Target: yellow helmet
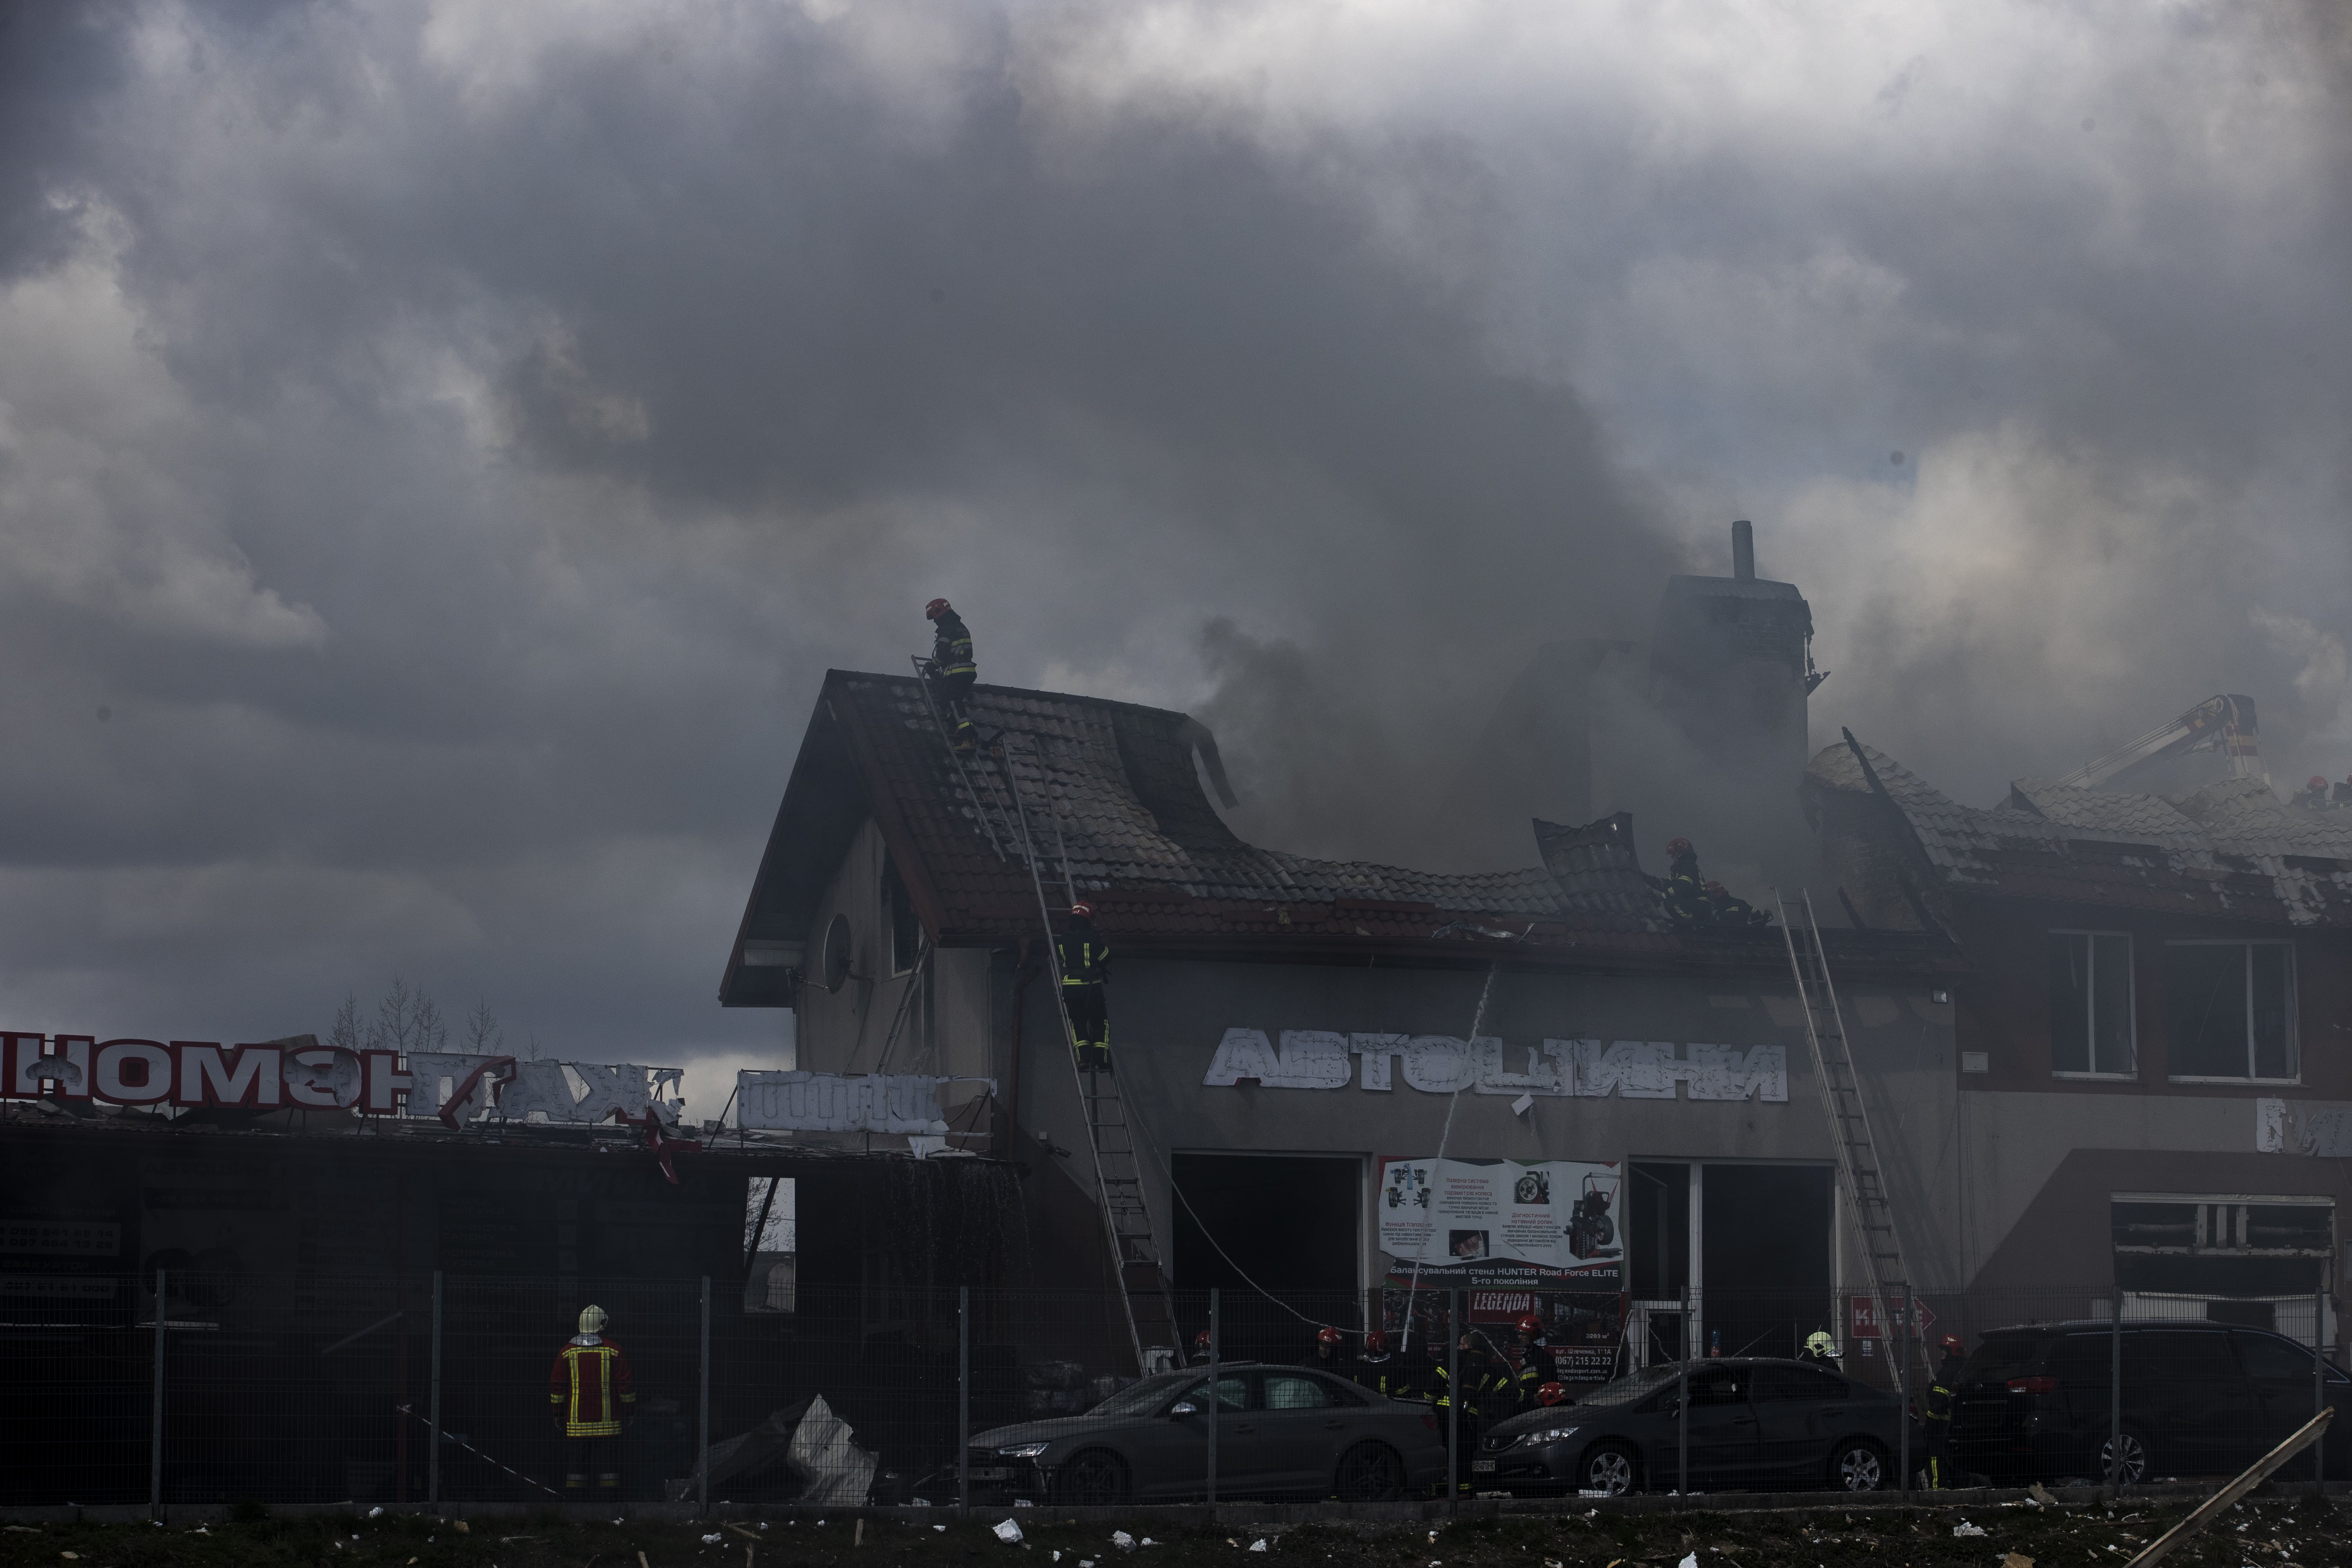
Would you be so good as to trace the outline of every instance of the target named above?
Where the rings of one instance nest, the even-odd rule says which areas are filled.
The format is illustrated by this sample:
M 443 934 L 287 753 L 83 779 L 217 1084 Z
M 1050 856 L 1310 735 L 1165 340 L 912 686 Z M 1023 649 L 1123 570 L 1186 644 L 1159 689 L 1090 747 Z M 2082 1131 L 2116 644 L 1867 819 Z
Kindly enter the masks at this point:
M 1829 1355 L 1834 1353 L 1834 1341 L 1825 1331 L 1816 1331 L 1805 1341 L 1806 1350 L 1817 1355 Z
M 586 1334 L 598 1333 L 606 1324 L 609 1320 L 604 1310 L 600 1306 L 591 1305 L 583 1310 L 579 1315 L 578 1322 L 580 1332 Z

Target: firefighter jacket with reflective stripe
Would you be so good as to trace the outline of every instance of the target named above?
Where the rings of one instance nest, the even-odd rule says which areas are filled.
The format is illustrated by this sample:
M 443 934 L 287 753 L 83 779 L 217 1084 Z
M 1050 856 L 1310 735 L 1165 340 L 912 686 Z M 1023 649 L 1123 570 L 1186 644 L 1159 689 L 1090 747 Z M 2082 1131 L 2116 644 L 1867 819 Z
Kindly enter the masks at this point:
M 551 1410 L 562 1423 L 566 1437 L 608 1436 L 620 1435 L 624 1416 L 634 1415 L 635 1396 L 629 1366 L 618 1345 L 598 1336 L 583 1334 L 568 1342 L 557 1355 L 551 1373 Z
M 1926 1394 L 1924 1415 L 1927 1421 L 1948 1423 L 1952 1419 L 1955 1393 L 1962 1363 L 1956 1358 L 1947 1360 L 1937 1372 Z
M 960 676 L 977 677 L 971 634 L 958 616 L 950 612 L 941 616 L 936 624 L 933 660 L 940 676 L 950 679 Z
M 1543 1384 L 1559 1381 L 1553 1354 L 1549 1347 L 1538 1342 L 1528 1348 L 1521 1364 L 1513 1379 L 1517 1403 L 1522 1409 L 1537 1408 L 1539 1404 L 1538 1394 Z
M 1057 955 L 1065 985 L 1102 984 L 1106 980 L 1110 951 L 1088 919 L 1075 915 L 1057 940 Z
M 1391 1354 L 1360 1358 L 1353 1370 L 1352 1377 L 1360 1386 L 1389 1398 L 1411 1401 L 1425 1401 L 1427 1396 L 1415 1372 L 1403 1359 Z
M 1465 1415 L 1481 1415 L 1483 1404 L 1499 1410 L 1510 1405 L 1511 1383 L 1508 1371 L 1483 1359 L 1465 1360 L 1461 1367 L 1462 1407 Z M 1440 1409 L 1450 1405 L 1453 1379 L 1448 1367 L 1442 1363 L 1434 1367 L 1436 1394 L 1433 1402 Z

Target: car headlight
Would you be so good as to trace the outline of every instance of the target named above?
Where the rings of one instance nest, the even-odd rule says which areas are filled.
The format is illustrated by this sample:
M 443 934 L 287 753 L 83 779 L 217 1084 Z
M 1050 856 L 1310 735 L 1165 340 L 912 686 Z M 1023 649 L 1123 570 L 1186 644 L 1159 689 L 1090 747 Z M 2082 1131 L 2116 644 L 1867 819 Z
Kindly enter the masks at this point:
M 1550 1427 L 1524 1434 L 1518 1441 L 1524 1446 L 1538 1446 L 1571 1437 L 1580 1429 L 1577 1426 Z
M 999 1458 L 1033 1459 L 1043 1454 L 1050 1445 L 1046 1440 L 998 1448 L 996 1452 Z

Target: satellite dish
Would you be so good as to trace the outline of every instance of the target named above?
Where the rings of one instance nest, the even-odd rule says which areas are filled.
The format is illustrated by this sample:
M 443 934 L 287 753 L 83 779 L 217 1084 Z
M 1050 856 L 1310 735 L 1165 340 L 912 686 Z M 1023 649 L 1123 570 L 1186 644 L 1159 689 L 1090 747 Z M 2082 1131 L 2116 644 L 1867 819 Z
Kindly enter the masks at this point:
M 845 914 L 836 913 L 827 927 L 823 951 L 823 973 L 824 989 L 829 993 L 836 993 L 851 973 L 853 935 L 850 924 Z

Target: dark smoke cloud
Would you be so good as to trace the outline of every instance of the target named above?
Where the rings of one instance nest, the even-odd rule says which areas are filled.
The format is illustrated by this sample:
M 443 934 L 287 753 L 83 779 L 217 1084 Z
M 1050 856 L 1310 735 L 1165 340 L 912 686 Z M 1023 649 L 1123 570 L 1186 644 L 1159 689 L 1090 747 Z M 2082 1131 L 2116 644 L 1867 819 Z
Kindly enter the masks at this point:
M 154 4 L 16 9 L 0 37 L 0 696 L 14 742 L 0 773 L 11 1025 L 258 1037 L 323 1026 L 342 993 L 406 976 L 582 1055 L 772 1054 L 780 1025 L 711 1004 L 719 965 L 821 669 L 904 667 L 931 594 L 951 594 L 979 631 L 984 677 L 1194 708 L 1221 731 L 1252 837 L 1297 850 L 1427 863 L 1505 857 L 1521 826 L 1456 832 L 1439 811 L 1501 692 L 1546 643 L 1643 636 L 1666 572 L 1718 569 L 1724 523 L 1755 516 L 1766 570 L 1807 588 L 1833 677 L 1815 706 L 1970 797 L 2082 758 L 2218 689 L 2256 692 L 2284 757 L 2350 749 L 2342 711 L 2346 478 L 2344 32 L 2321 11 L 1922 6 L 1870 36 L 1768 8 L 1586 21 L 1555 7 L 1396 10 L 1334 25 L 1317 6 L 460 5 L 393 1 L 329 9 Z

